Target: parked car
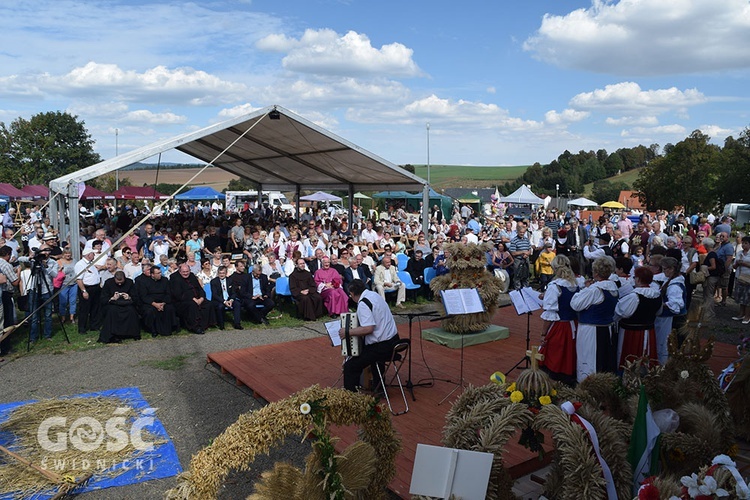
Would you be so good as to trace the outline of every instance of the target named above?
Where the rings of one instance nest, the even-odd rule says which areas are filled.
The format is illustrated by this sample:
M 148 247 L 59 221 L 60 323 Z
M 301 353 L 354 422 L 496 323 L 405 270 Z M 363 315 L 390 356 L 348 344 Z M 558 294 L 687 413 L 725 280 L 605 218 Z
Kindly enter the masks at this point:
M 531 207 L 521 207 L 516 206 L 507 208 L 505 212 L 505 216 L 513 215 L 515 220 L 527 219 L 531 217 L 533 211 Z

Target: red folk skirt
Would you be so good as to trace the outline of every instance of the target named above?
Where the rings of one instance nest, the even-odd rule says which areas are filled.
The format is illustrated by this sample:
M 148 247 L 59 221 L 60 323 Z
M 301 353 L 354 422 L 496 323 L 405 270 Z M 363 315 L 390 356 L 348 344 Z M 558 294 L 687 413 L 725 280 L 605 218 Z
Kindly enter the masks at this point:
M 619 337 L 622 343 L 620 348 L 619 363 L 619 367 L 623 368 L 626 361 L 633 361 L 639 358 L 646 357 L 650 359 L 653 363 L 658 364 L 658 358 L 656 344 L 656 337 L 654 327 L 646 329 L 628 329 L 620 328 L 620 333 Z
M 539 352 L 544 355 L 544 360 L 540 362 L 540 365 L 545 366 L 549 372 L 570 376 L 576 376 L 576 344 L 575 335 L 577 324 L 575 321 L 564 321 L 560 320 L 554 322 L 547 333 L 541 346 Z

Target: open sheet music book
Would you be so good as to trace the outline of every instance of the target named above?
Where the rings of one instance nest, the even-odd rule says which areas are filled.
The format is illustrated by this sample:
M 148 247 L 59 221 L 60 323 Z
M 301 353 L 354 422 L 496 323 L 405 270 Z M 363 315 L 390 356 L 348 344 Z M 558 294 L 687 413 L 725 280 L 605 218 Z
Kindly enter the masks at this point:
M 326 330 L 331 342 L 334 347 L 341 346 L 342 341 L 339 335 L 339 329 L 341 328 L 341 324 L 339 320 L 327 322 L 325 324 Z
M 447 315 L 459 315 L 477 313 L 481 313 L 485 311 L 482 301 L 476 289 L 451 289 L 441 291 L 442 302 Z
M 510 299 L 516 310 L 518 315 L 525 314 L 538 310 L 542 308 L 543 302 L 539 297 L 539 292 L 535 291 L 531 287 L 526 287 L 519 290 L 514 290 L 509 292 Z

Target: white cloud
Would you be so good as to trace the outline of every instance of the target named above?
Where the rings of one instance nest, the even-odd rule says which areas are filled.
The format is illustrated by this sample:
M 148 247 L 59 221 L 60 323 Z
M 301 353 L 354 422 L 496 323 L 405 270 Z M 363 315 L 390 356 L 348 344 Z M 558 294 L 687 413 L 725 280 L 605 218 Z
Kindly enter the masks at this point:
M 671 135 L 684 136 L 688 130 L 684 126 L 677 124 L 670 124 L 672 125 L 667 125 L 652 127 L 635 127 L 631 129 L 622 131 L 620 135 L 624 137 L 633 136 L 642 136 L 665 135 Z
M 487 93 L 491 94 L 495 94 L 496 92 L 496 88 L 493 86 L 491 86 L 486 89 L 486 90 Z
M 224 121 L 251 113 L 261 108 L 259 108 L 249 103 L 245 103 L 229 108 L 225 108 L 221 110 L 216 116 L 220 119 L 217 121 Z
M 545 113 L 545 121 L 549 124 L 555 125 L 582 121 L 590 116 L 590 112 L 584 111 L 577 111 L 573 109 L 566 109 L 559 113 L 555 110 L 551 110 Z
M 311 76 L 305 79 L 286 79 L 282 78 L 264 86 L 249 89 L 248 94 L 253 96 L 254 101 L 268 103 L 293 103 L 300 108 L 306 111 L 318 111 L 322 108 L 337 109 L 360 105 L 369 106 L 375 105 L 384 106 L 391 106 L 395 103 L 403 102 L 409 95 L 409 89 L 398 81 L 379 79 L 364 80 L 352 78 L 344 78 L 336 77 L 320 78 Z
M 607 117 L 605 121 L 607 125 L 618 126 L 632 126 L 636 125 L 643 126 L 653 126 L 658 125 L 658 121 L 657 117 L 644 115 L 645 116 L 624 116 L 619 118 Z
M 126 113 L 122 119 L 125 122 L 138 122 L 162 125 L 171 124 L 179 124 L 187 122 L 187 116 L 179 115 L 170 112 L 156 113 L 149 110 L 142 109 Z
M 286 53 L 282 63 L 285 69 L 297 72 L 327 75 L 407 77 L 421 76 L 422 72 L 412 58 L 413 50 L 399 43 L 386 44 L 379 48 L 372 47 L 370 39 L 366 35 L 351 31 L 342 36 L 330 29 L 313 30 L 309 28 L 298 40 L 281 34 L 268 35 L 256 43 L 256 47 L 261 50 Z
M 746 0 L 593 0 L 589 9 L 579 9 L 562 16 L 546 14 L 537 32 L 523 43 L 524 49 L 533 53 L 536 58 L 560 66 L 602 73 L 648 75 L 709 72 L 750 67 L 750 6 Z
M 601 112 L 644 113 L 650 115 L 671 111 L 682 111 L 689 107 L 705 103 L 709 100 L 698 89 L 687 89 L 683 91 L 673 87 L 666 89 L 644 90 L 635 82 L 623 82 L 615 84 L 608 85 L 603 89 L 597 89 L 591 92 L 580 93 L 570 100 L 571 108 L 593 110 Z
M 502 109 L 498 105 L 464 100 L 451 100 L 432 95 L 409 102 L 400 107 L 394 106 L 368 109 L 364 108 L 347 110 L 347 119 L 362 123 L 424 124 L 428 122 L 438 125 L 436 132 L 440 129 L 454 129 L 459 128 L 463 131 L 493 129 L 499 131 L 521 131 L 538 130 L 543 128 L 543 123 L 510 116 L 507 110 Z
M 730 129 L 723 128 L 717 125 L 703 125 L 698 128 L 704 133 L 714 140 L 718 138 L 724 139 L 725 138 L 736 133 L 734 130 Z
M 114 96 L 123 101 L 136 101 L 162 104 L 167 103 L 177 103 L 199 106 L 214 105 L 234 101 L 247 92 L 246 85 L 223 80 L 206 72 L 187 68 L 170 68 L 159 66 L 141 72 L 121 69 L 118 65 L 89 62 L 84 66 L 75 68 L 66 74 L 59 75 L 41 74 L 32 74 L 21 77 L 16 75 L 0 78 L 0 95 L 6 92 L 5 83 L 12 83 L 11 87 L 24 85 L 40 94 L 76 97 L 84 96 L 87 100 L 99 95 Z M 12 87 L 9 93 L 13 93 Z

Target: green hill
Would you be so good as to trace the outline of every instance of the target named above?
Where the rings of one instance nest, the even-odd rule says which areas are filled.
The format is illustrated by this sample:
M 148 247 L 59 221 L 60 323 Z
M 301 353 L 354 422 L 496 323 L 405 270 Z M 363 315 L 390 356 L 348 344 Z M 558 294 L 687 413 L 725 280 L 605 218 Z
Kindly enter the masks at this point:
M 437 189 L 455 187 L 477 188 L 492 187 L 505 182 L 514 180 L 522 175 L 529 166 L 473 166 L 451 165 L 430 165 L 430 180 L 433 188 Z M 428 178 L 426 165 L 415 165 L 415 174 L 424 179 Z
M 639 173 L 641 169 L 635 169 L 604 179 L 602 179 L 611 182 L 623 182 L 627 184 L 632 191 L 633 187 L 633 184 L 637 178 Z M 593 187 L 593 183 L 589 183 L 584 185 L 584 191 L 583 196 L 590 197 L 592 193 Z

